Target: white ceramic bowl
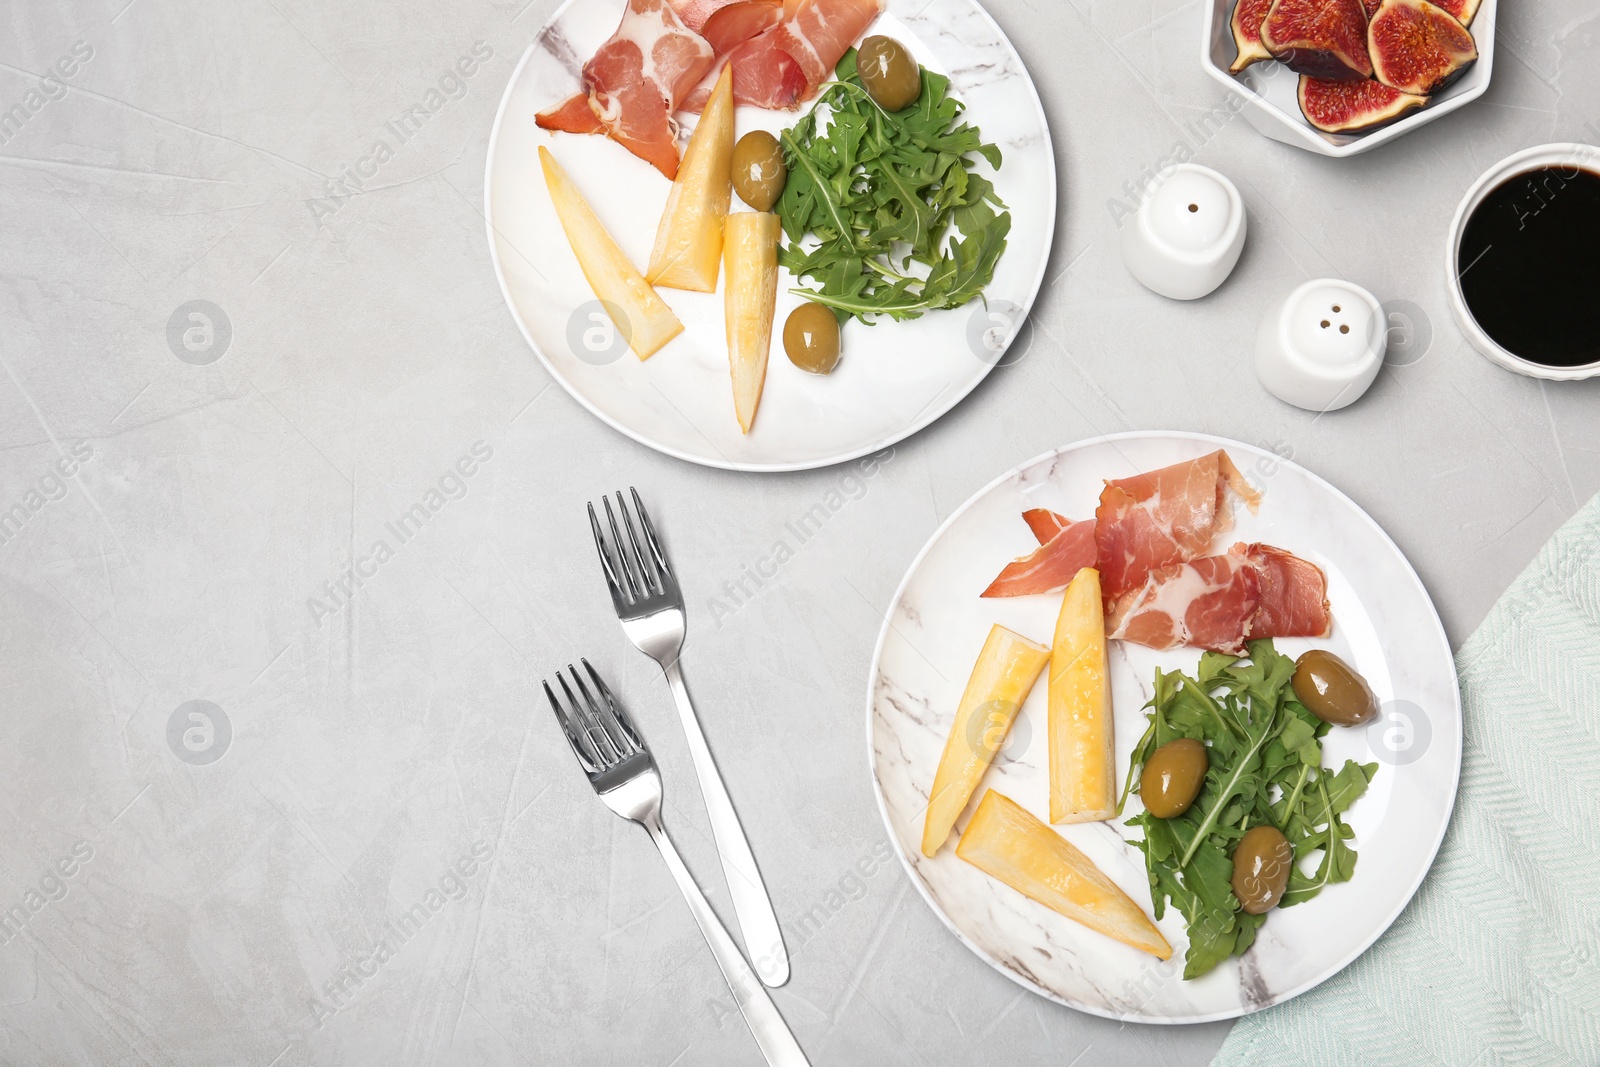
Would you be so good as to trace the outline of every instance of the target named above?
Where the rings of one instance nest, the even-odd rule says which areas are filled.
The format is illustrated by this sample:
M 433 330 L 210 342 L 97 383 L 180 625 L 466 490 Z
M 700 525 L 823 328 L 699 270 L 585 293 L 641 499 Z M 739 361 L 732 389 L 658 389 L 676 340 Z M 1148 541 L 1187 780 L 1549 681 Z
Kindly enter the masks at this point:
M 1325 156 L 1342 157 L 1364 153 L 1459 108 L 1482 95 L 1489 85 L 1493 63 L 1497 0 L 1483 0 L 1469 28 L 1479 52 L 1479 59 L 1454 83 L 1433 97 L 1429 104 L 1388 125 L 1368 133 L 1330 134 L 1317 130 L 1302 115 L 1297 100 L 1298 76 L 1279 62 L 1266 60 L 1252 64 L 1236 76 L 1227 70 L 1237 54 L 1230 25 L 1235 0 L 1206 0 L 1206 19 L 1201 45 L 1201 63 L 1206 72 L 1236 96 L 1228 105 L 1267 137 Z
M 1578 143 L 1553 143 L 1527 149 L 1507 157 L 1487 170 L 1468 190 L 1455 212 L 1446 246 L 1445 278 L 1454 319 L 1474 347 L 1495 363 L 1523 375 L 1549 380 L 1578 380 L 1600 375 L 1600 361 L 1569 367 L 1548 366 L 1523 359 L 1496 343 L 1478 324 L 1467 307 L 1460 283 L 1457 265 L 1460 245 L 1467 218 L 1491 190 L 1522 173 L 1549 166 L 1574 166 L 1592 170 L 1600 169 L 1600 148 Z

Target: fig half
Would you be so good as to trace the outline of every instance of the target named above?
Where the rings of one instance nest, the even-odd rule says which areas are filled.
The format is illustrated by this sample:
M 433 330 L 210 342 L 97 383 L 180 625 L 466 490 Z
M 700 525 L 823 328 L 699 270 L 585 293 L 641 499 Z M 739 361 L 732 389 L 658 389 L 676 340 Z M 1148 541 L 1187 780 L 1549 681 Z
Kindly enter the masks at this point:
M 1480 5 L 1480 0 L 1436 0 L 1438 6 L 1447 11 L 1465 26 L 1469 27 Z
M 1336 81 L 1302 76 L 1299 82 L 1298 97 L 1302 115 L 1317 129 L 1330 133 L 1347 133 L 1370 130 L 1394 120 L 1426 103 L 1427 97 L 1406 93 L 1371 79 L 1352 81 Z
M 1268 51 L 1297 73 L 1312 77 L 1331 80 L 1350 80 L 1368 78 L 1374 73 L 1368 51 L 1367 19 L 1361 0 L 1275 0 L 1261 26 L 1261 41 Z
M 1231 27 L 1238 53 L 1237 58 L 1230 67 L 1230 72 L 1236 74 L 1255 62 L 1272 58 L 1272 54 L 1261 41 L 1261 26 L 1272 5 L 1272 0 L 1237 0 L 1231 17 Z
M 1375 77 L 1382 83 L 1413 95 L 1428 95 L 1438 91 L 1460 76 L 1477 58 L 1478 54 L 1473 37 L 1455 17 L 1427 0 L 1384 0 L 1369 24 L 1368 43 Z

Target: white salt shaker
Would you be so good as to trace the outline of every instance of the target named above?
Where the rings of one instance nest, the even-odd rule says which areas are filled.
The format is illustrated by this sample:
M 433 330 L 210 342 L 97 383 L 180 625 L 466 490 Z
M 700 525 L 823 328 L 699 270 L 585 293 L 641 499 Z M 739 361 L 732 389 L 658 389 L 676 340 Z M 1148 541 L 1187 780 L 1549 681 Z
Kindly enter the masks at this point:
M 1387 337 L 1386 320 L 1378 300 L 1365 289 L 1341 279 L 1323 278 L 1305 282 L 1270 306 L 1258 332 L 1255 350 L 1255 369 L 1264 386 L 1279 399 L 1301 408 L 1320 412 L 1340 409 L 1356 401 L 1370 386 L 1383 362 Z
M 1128 269 L 1138 281 L 1158 294 L 1179 300 L 1195 300 L 1215 290 L 1230 274 L 1241 254 L 1246 234 L 1246 220 L 1242 200 L 1235 185 L 1221 173 L 1194 163 L 1177 164 L 1140 206 L 1133 219 L 1122 228 L 1122 254 Z

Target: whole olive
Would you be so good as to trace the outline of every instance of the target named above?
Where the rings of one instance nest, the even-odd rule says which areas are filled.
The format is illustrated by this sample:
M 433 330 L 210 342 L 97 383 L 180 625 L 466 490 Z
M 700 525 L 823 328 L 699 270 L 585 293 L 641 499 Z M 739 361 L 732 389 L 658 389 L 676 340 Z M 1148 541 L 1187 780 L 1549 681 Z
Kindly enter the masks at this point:
M 921 71 L 919 65 L 901 43 L 887 36 L 873 35 L 863 41 L 857 52 L 857 70 L 864 87 L 873 100 L 886 111 L 892 112 L 901 110 L 917 100 L 921 92 Z
M 769 132 L 755 129 L 741 137 L 734 147 L 731 165 L 731 176 L 734 189 L 746 204 L 758 211 L 769 211 L 779 198 L 786 182 L 787 172 L 778 140 Z
M 1190 807 L 1202 786 L 1209 763 L 1207 749 L 1201 741 L 1189 738 L 1180 738 L 1161 745 L 1145 763 L 1140 780 L 1140 797 L 1147 811 L 1159 818 L 1172 818 L 1180 815 Z
M 1363 677 L 1333 653 L 1318 649 L 1305 652 L 1297 661 L 1292 683 L 1297 698 L 1317 717 L 1333 725 L 1354 726 L 1368 722 L 1376 716 L 1378 711 L 1377 701 Z
M 1254 915 L 1263 914 L 1277 905 L 1285 891 L 1293 863 L 1293 851 L 1283 834 L 1271 825 L 1262 824 L 1249 829 L 1234 848 L 1231 887 L 1244 912 Z
M 840 332 L 837 319 L 833 311 L 826 306 L 808 301 L 795 308 L 786 319 L 783 332 L 784 347 L 790 361 L 802 370 L 817 374 L 829 374 L 838 362 L 840 348 Z

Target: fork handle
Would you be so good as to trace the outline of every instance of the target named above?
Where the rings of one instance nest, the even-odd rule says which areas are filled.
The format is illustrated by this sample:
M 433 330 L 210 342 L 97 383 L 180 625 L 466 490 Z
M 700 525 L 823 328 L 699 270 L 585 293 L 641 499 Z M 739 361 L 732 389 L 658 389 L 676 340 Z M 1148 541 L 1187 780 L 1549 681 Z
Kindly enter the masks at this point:
M 725 785 L 713 759 L 679 669 L 676 658 L 663 667 L 681 717 L 734 910 L 746 946 L 762 982 L 769 987 L 781 987 L 790 977 L 789 959 L 770 898 Z
M 698 887 L 657 817 L 641 820 L 660 851 L 705 938 L 766 1061 L 772 1067 L 809 1067 L 809 1062 L 774 1004 Z

